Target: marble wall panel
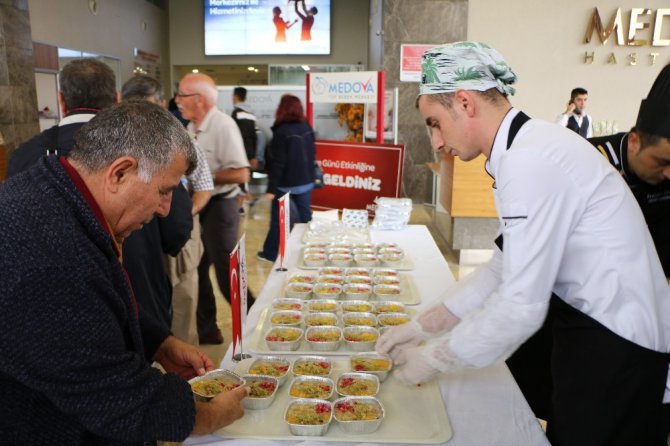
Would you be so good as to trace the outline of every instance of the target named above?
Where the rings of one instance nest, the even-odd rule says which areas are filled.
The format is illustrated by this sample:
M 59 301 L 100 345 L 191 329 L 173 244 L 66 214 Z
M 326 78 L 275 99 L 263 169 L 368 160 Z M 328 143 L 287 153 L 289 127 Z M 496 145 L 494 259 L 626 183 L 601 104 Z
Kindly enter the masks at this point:
M 408 43 L 443 43 L 453 41 L 464 40 L 467 36 L 468 0 L 383 0 L 383 31 L 384 45 L 383 68 L 386 72 L 386 88 L 399 88 L 398 109 L 398 141 L 406 147 L 405 160 L 404 193 L 416 202 L 430 202 L 432 198 L 432 173 L 424 164 L 434 161 L 429 138 L 424 122 L 415 106 L 418 89 L 418 84 L 399 81 L 400 54 L 400 45 Z
M 36 135 L 40 133 L 39 124 L 36 120 L 34 123 L 19 124 L 15 125 L 16 146 L 30 139 Z
M 20 10 L 28 11 L 28 0 L 0 0 L 0 5 L 3 5 L 12 6 Z
M 9 77 L 9 84 L 13 86 L 31 86 L 35 89 L 35 84 L 34 65 L 32 53 L 32 46 L 29 50 L 10 46 L 6 46 L 7 65 Z
M 15 128 L 13 124 L 4 125 L 0 124 L 0 133 L 2 133 L 5 143 L 6 151 L 9 156 L 13 150 L 18 146 L 16 132 Z
M 0 0 L 0 131 L 4 136 L 6 148 L 9 154 L 21 142 L 39 132 L 34 69 L 32 50 L 32 39 L 29 18 L 27 0 Z
M 11 6 L 0 5 L 0 22 L 2 24 L 6 45 L 24 49 L 32 49 L 32 39 L 28 11 L 19 9 L 15 7 Z
M 29 124 L 37 118 L 38 108 L 35 87 L 33 86 L 18 86 L 16 87 L 12 87 L 12 101 L 14 105 L 14 124 Z
M 468 5 L 467 0 L 414 0 L 410 2 L 405 0 L 385 0 L 384 5 L 384 25 L 385 41 L 391 40 L 402 41 L 406 43 L 429 43 L 434 42 L 441 43 L 465 38 L 467 30 L 467 17 Z M 387 30 L 393 30 L 392 40 L 388 38 Z
M 13 117 L 14 115 L 12 103 L 12 87 L 0 85 L 0 125 L 9 125 L 13 123 Z
M 5 46 L 0 41 L 0 86 L 9 86 L 9 76 L 8 67 L 6 61 L 6 55 Z

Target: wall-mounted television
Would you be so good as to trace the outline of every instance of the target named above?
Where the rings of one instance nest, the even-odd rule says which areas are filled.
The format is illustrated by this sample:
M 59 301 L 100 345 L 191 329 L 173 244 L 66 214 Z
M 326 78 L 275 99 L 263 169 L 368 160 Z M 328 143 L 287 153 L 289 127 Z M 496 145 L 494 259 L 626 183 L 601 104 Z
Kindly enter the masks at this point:
M 330 55 L 331 39 L 331 0 L 204 0 L 205 55 Z

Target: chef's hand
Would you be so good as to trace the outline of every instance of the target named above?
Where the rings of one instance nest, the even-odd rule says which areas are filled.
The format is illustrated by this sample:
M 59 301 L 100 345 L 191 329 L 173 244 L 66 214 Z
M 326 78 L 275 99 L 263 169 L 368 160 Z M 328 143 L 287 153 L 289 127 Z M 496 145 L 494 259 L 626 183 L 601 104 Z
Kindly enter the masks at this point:
M 376 343 L 375 350 L 380 353 L 385 354 L 390 354 L 393 359 L 403 349 L 419 345 L 425 338 L 423 330 L 420 324 L 417 321 L 413 320 L 404 324 L 392 327 L 381 336 Z
M 426 347 L 416 346 L 407 348 L 400 349 L 394 360 L 394 377 L 404 384 L 411 385 L 425 383 L 431 380 L 441 372 L 431 366 L 425 357 Z
M 392 328 L 380 337 L 376 345 L 376 350 L 380 353 L 389 353 L 393 358 L 398 353 L 394 350 L 397 350 L 418 345 L 423 340 L 432 338 L 439 333 L 450 330 L 461 321 L 443 304 L 438 303 L 421 314 L 413 321 Z
M 207 371 L 214 369 L 213 363 L 209 357 L 197 347 L 186 343 L 171 335 L 167 337 L 159 347 L 153 359 L 162 365 L 165 371 L 175 373 L 185 379 L 189 379 L 199 375 L 203 375 Z
M 433 338 L 435 334 L 451 330 L 456 325 L 460 322 L 460 319 L 453 314 L 443 303 L 438 303 L 425 311 L 416 318 L 417 322 L 421 325 L 423 331 L 429 334 L 428 338 Z

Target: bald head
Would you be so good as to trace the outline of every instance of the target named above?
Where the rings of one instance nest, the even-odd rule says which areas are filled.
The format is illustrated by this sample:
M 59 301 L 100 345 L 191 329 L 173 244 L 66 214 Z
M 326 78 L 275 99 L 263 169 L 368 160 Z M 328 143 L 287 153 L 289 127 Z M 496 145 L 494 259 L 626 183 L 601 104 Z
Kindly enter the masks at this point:
M 192 90 L 192 93 L 199 93 L 203 98 L 208 108 L 215 106 L 217 102 L 218 94 L 214 80 L 210 76 L 199 73 L 193 73 L 185 75 L 180 82 L 180 89 L 187 89 Z
M 184 76 L 179 83 L 179 89 L 175 99 L 178 107 L 183 117 L 188 120 L 192 121 L 197 128 L 211 109 L 216 107 L 218 94 L 214 80 L 207 75 L 196 73 Z

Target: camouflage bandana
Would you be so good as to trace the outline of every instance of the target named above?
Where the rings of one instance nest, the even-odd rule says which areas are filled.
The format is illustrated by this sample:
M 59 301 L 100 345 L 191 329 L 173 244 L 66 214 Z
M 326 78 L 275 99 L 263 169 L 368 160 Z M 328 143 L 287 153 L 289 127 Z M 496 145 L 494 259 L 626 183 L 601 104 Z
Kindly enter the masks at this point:
M 478 42 L 462 41 L 437 46 L 426 51 L 422 57 L 422 76 L 419 95 L 426 95 L 444 93 L 452 93 L 460 89 L 480 91 L 484 91 L 495 88 L 506 96 L 515 94 L 515 89 L 509 85 L 516 83 L 517 77 L 503 58 L 496 50 L 483 43 Z

